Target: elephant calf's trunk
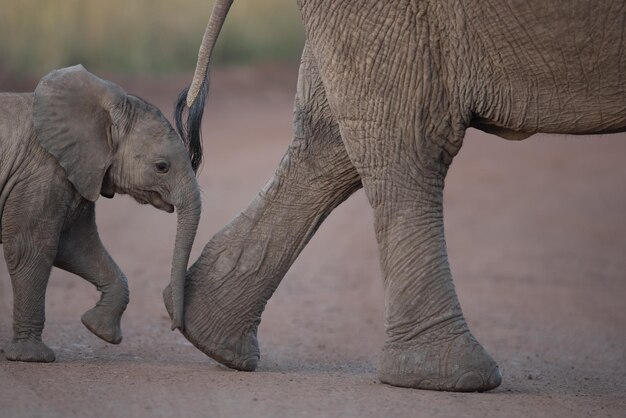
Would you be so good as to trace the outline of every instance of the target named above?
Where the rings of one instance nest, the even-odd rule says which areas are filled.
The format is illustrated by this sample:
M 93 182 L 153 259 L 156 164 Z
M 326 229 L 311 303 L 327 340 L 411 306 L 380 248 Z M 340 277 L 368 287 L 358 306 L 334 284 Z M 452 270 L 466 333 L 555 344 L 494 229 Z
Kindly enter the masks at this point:
M 173 203 L 177 211 L 177 228 L 170 283 L 172 301 L 172 330 L 178 329 L 183 331 L 184 327 L 184 296 L 185 280 L 190 254 L 195 237 L 199 221 L 201 209 L 201 202 L 199 189 L 195 177 L 192 177 L 187 183 L 178 190 Z

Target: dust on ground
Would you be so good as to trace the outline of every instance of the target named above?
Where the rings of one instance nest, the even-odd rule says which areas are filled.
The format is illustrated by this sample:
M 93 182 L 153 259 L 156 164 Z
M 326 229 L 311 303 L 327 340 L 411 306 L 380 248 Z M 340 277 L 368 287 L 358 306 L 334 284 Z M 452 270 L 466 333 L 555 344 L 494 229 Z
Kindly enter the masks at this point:
M 120 346 L 109 345 L 88 332 L 80 323 L 80 315 L 95 304 L 99 293 L 82 279 L 54 269 L 47 292 L 45 340 L 58 354 L 55 364 L 8 363 L 0 354 L 0 417 L 164 416 L 210 416 L 475 417 L 625 416 L 626 410 L 626 136 L 622 134 L 601 137 L 537 136 L 521 142 L 511 142 L 471 130 L 448 176 L 445 197 L 446 234 L 456 286 L 470 328 L 502 367 L 503 383 L 497 390 L 479 394 L 442 393 L 396 388 L 377 382 L 375 362 L 384 339 L 382 285 L 370 210 L 362 190 L 341 206 L 327 220 L 284 279 L 268 306 L 259 331 L 262 358 L 257 372 L 247 373 L 227 369 L 197 351 L 180 334 L 171 332 L 160 292 L 168 282 L 176 217 L 139 204 L 126 197 L 97 201 L 97 221 L 104 244 L 129 278 L 132 299 L 122 322 L 124 339 Z M 205 162 L 200 176 L 204 209 L 192 260 L 196 258 L 210 237 L 248 203 L 272 173 L 289 142 L 296 68 L 267 67 L 258 69 L 223 69 L 215 73 L 204 125 Z M 155 103 L 170 115 L 174 98 L 191 76 L 145 81 L 111 77 L 129 91 Z M 0 345 L 11 337 L 11 284 L 4 263 L 0 263 Z M 35 81 L 19 86 L 34 88 Z

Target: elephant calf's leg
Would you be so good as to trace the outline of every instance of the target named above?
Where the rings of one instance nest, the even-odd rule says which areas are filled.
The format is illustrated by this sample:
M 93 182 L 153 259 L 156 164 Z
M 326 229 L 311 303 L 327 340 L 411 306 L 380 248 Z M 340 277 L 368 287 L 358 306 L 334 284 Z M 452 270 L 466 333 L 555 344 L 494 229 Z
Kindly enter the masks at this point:
M 61 234 L 55 266 L 80 276 L 94 285 L 101 293 L 101 297 L 95 307 L 84 313 L 81 319 L 84 325 L 95 335 L 112 344 L 119 344 L 122 339 L 120 320 L 129 300 L 129 292 L 126 277 L 109 255 L 100 240 L 95 222 L 95 212 L 93 203 L 88 203 L 83 209 L 69 229 Z
M 45 319 L 45 294 L 52 263 L 50 254 L 52 249 L 46 254 L 38 254 L 30 253 L 29 259 L 9 267 L 14 295 L 13 324 L 14 337 L 4 348 L 5 355 L 8 360 L 35 362 L 51 362 L 55 360 L 55 353 L 42 342 L 42 335 Z M 18 244 L 5 243 L 5 257 L 9 260 L 26 255 L 28 251 L 21 251 Z
M 330 115 L 324 92 L 315 67 L 305 50 L 301 68 L 295 108 L 294 138 L 274 175 L 245 210 L 211 239 L 187 275 L 185 297 L 185 336 L 199 349 L 222 364 L 241 370 L 252 370 L 256 367 L 259 355 L 256 333 L 266 303 L 297 256 L 329 213 L 361 186 L 359 177 L 346 154 L 337 126 Z M 166 305 L 170 297 L 165 294 Z
M 10 226 L 5 223 L 5 239 L 3 244 L 5 257 L 11 278 L 14 299 L 13 314 L 13 338 L 4 348 L 5 355 L 8 360 L 33 362 L 52 362 L 56 359 L 54 352 L 42 342 L 42 333 L 45 321 L 45 296 L 47 284 L 56 250 L 57 238 L 52 236 L 48 237 L 44 236 L 46 231 L 45 223 L 39 226 L 40 230 L 32 229 L 37 227 L 25 223 L 19 233 L 14 235 L 6 229 L 20 229 L 19 222 L 12 222 Z

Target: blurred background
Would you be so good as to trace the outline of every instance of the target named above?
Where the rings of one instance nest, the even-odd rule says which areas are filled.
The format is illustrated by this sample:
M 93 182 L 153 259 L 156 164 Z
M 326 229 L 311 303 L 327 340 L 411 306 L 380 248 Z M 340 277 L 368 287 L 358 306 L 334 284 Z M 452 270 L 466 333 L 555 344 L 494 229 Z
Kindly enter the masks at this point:
M 117 73 L 126 75 L 159 76 L 189 72 L 194 67 L 199 45 L 213 2 L 208 0 L 2 0 L 0 7 L 0 74 L 13 78 L 34 76 L 39 77 L 53 69 L 81 63 L 93 72 Z M 231 10 L 220 39 L 215 58 L 216 65 L 298 62 L 304 37 L 295 0 L 265 0 L 260 1 L 236 1 Z

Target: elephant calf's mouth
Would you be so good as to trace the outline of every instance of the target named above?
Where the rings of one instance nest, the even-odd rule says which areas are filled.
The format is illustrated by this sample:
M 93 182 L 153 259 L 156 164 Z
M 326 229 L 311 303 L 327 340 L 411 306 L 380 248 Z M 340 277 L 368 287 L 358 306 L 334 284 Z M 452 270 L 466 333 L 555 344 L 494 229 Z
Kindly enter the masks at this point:
M 173 213 L 174 211 L 174 206 L 171 204 L 165 201 L 161 196 L 161 195 L 156 192 L 149 192 L 149 198 L 150 204 L 151 204 L 156 208 L 164 211 L 168 213 Z
M 164 211 L 170 213 L 174 213 L 174 206 L 164 200 L 158 192 L 142 190 L 137 194 L 133 194 L 134 199 L 141 204 L 150 204 L 156 208 Z

